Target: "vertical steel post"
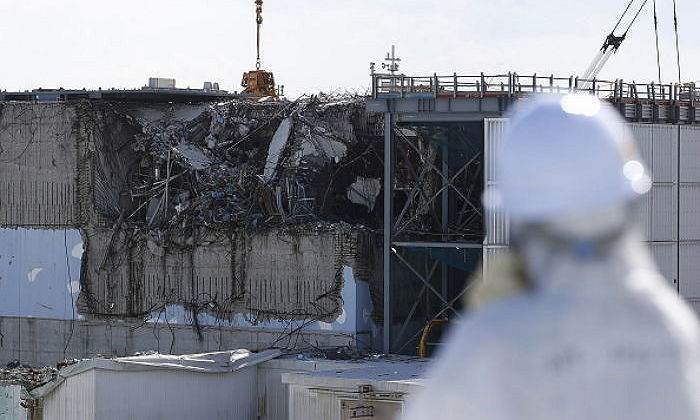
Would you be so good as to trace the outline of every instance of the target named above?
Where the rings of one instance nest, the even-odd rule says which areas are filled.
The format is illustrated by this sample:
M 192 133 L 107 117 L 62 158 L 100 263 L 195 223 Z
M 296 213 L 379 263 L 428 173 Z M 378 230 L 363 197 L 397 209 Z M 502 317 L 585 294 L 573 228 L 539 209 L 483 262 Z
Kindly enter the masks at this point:
M 454 72 L 453 77 L 453 97 L 455 98 L 457 97 L 458 83 L 457 74 L 458 73 Z
M 481 88 L 480 89 L 480 95 L 483 99 L 484 96 L 484 93 L 486 89 L 486 86 L 484 74 L 485 73 L 481 72 L 480 77 Z
M 393 148 L 393 132 L 394 116 L 390 111 L 384 114 L 384 215 L 383 238 L 383 353 L 391 353 L 391 339 L 390 332 L 392 319 L 391 302 L 391 280 L 392 272 L 391 268 L 392 250 L 393 222 L 394 157 Z
M 448 144 L 452 128 L 448 128 L 447 135 L 442 137 L 441 157 L 442 165 L 441 169 L 442 177 L 441 210 L 441 230 L 443 234 L 448 233 L 449 219 L 449 159 L 449 151 Z M 447 296 L 448 288 L 447 265 L 444 261 L 441 265 L 441 290 L 442 296 Z M 443 241 L 449 241 L 448 236 L 443 236 Z M 431 281 L 430 276 L 426 280 Z

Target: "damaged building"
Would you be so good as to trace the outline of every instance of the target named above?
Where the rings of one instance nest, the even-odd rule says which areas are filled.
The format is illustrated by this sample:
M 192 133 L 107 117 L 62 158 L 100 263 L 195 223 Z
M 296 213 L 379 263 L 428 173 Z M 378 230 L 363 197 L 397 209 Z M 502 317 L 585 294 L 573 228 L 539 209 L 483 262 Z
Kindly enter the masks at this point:
M 382 117 L 366 116 L 362 99 L 314 97 L 292 101 L 228 101 L 219 103 L 135 102 L 126 101 L 0 102 L 0 233 L 3 237 L 0 276 L 21 281 L 0 282 L 3 312 L 0 316 L 0 364 L 15 360 L 34 365 L 52 364 L 66 358 L 102 355 L 127 355 L 146 350 L 180 353 L 238 348 L 351 346 L 370 347 L 381 312 L 381 256 L 375 230 L 381 225 Z
M 0 362 L 16 361 L 41 366 L 68 358 L 98 355 L 122 356 L 145 350 L 179 354 L 239 348 L 316 348 L 381 349 L 385 353 L 430 354 L 426 346 L 437 343 L 444 326 L 462 317 L 463 302 L 481 267 L 486 271 L 509 246 L 509 221 L 501 211 L 484 216 L 479 200 L 485 185 L 493 184 L 495 152 L 509 120 L 503 118 L 511 103 L 535 93 L 588 92 L 612 103 L 626 120 L 654 177 L 651 191 L 640 204 L 637 221 L 661 272 L 697 311 L 700 300 L 694 266 L 700 241 L 693 217 L 699 177 L 692 162 L 699 139 L 697 103 L 699 96 L 694 85 L 648 85 L 644 96 L 633 83 L 598 80 L 595 88 L 578 87 L 576 78 L 493 76 L 412 77 L 377 73 L 372 76 L 372 95 L 367 98 L 312 96 L 292 101 L 280 100 L 204 102 L 95 100 L 55 102 L 0 101 L 0 309 Z

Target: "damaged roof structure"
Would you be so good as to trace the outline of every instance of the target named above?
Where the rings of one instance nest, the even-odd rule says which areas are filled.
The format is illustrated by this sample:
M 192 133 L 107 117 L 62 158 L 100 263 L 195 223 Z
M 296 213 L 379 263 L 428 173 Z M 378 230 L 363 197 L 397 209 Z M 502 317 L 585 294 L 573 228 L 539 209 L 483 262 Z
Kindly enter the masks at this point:
M 240 312 L 256 318 L 331 320 L 340 313 L 341 266 L 351 265 L 367 279 L 368 265 L 353 260 L 364 237 L 363 231 L 376 225 L 375 202 L 379 189 L 365 186 L 365 180 L 378 180 L 382 168 L 373 133 L 367 131 L 360 101 L 319 102 L 316 98 L 304 101 L 259 103 L 235 102 L 209 106 L 192 118 L 167 113 L 157 117 L 112 108 L 89 114 L 88 123 L 98 126 L 89 132 L 110 132 L 110 115 L 126 130 L 139 129 L 122 144 L 102 140 L 99 170 L 95 172 L 93 193 L 96 217 L 111 221 L 88 233 L 81 277 L 80 311 L 107 316 L 143 316 L 172 304 L 182 305 L 193 313 L 205 312 L 221 320 Z M 276 277 L 275 267 L 249 267 L 246 261 L 265 246 L 261 243 L 274 244 L 311 261 L 300 269 L 326 270 L 312 281 L 301 280 L 299 287 L 290 287 L 284 295 L 265 298 L 255 291 L 271 285 L 251 283 L 256 268 L 268 283 Z M 286 276 L 305 276 L 306 272 L 290 273 L 284 270 L 284 283 L 293 284 Z M 121 294 L 110 292 L 110 287 L 130 292 Z
M 0 260 L 0 271 L 14 277 L 25 275 L 29 281 L 0 292 L 22 296 L 19 302 L 8 300 L 5 315 L 20 317 L 1 321 L 0 332 L 25 337 L 0 346 L 0 362 L 17 360 L 35 365 L 53 364 L 65 358 L 102 354 L 122 356 L 151 349 L 176 353 L 219 350 L 232 347 L 370 345 L 381 297 L 375 229 L 381 225 L 381 117 L 366 116 L 362 98 L 316 96 L 290 101 L 233 101 L 217 103 L 158 103 L 95 101 L 52 103 L 0 102 L 0 230 L 9 246 Z M 48 345 L 40 346 L 27 337 L 50 337 Z M 45 253 L 33 251 L 42 243 L 48 246 Z M 29 323 L 27 316 L 42 318 Z

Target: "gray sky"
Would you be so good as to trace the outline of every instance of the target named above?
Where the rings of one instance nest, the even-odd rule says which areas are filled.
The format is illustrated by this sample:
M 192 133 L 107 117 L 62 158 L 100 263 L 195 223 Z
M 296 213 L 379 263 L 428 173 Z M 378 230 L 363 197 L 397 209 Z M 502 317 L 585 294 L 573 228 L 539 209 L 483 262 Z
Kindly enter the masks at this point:
M 399 55 L 403 60 L 400 70 L 408 74 L 466 74 L 516 72 L 566 75 L 582 74 L 627 3 L 622 0 L 265 0 L 262 48 L 263 68 L 274 71 L 278 83 L 285 85 L 287 94 L 345 89 L 363 91 L 369 84 L 369 61 L 379 62 L 393 42 Z M 0 42 L 3 58 L 0 67 L 0 89 L 21 90 L 42 87 L 86 88 L 141 87 L 149 76 L 175 77 L 178 87 L 201 87 L 204 80 L 218 81 L 225 90 L 238 90 L 242 73 L 255 67 L 255 29 L 253 0 L 119 0 L 0 0 Z M 643 81 L 656 79 L 656 64 L 650 0 L 618 53 L 612 57 L 599 77 Z M 684 80 L 700 80 L 700 24 L 700 0 L 678 0 L 681 57 Z M 660 30 L 662 77 L 666 82 L 676 78 L 671 0 L 657 0 Z

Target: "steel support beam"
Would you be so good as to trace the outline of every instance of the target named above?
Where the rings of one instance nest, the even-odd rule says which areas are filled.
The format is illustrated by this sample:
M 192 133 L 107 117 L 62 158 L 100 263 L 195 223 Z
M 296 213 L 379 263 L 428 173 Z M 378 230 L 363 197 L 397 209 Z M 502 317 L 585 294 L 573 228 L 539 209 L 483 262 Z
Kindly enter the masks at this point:
M 460 242 L 414 242 L 405 241 L 401 242 L 392 242 L 393 247 L 410 247 L 433 248 L 446 248 L 469 249 L 480 249 L 484 246 L 480 243 Z
M 391 268 L 392 252 L 393 218 L 394 163 L 393 142 L 393 135 L 394 117 L 392 113 L 388 112 L 384 114 L 384 213 L 383 236 L 383 353 L 391 353 L 391 325 L 392 321 L 391 300 L 391 282 L 392 272 Z
M 441 240 L 447 239 L 447 235 L 449 232 L 449 194 L 450 190 L 446 187 L 448 183 L 449 173 L 449 164 L 448 157 L 449 150 L 447 144 L 449 140 L 449 132 L 448 135 L 442 138 L 441 157 L 442 165 L 441 170 L 441 174 L 443 190 L 441 196 L 441 231 L 444 235 Z M 443 262 L 441 265 L 441 292 L 443 296 L 448 296 L 448 281 L 447 264 Z M 454 89 L 456 94 L 457 89 L 456 74 L 455 75 L 455 84 Z

